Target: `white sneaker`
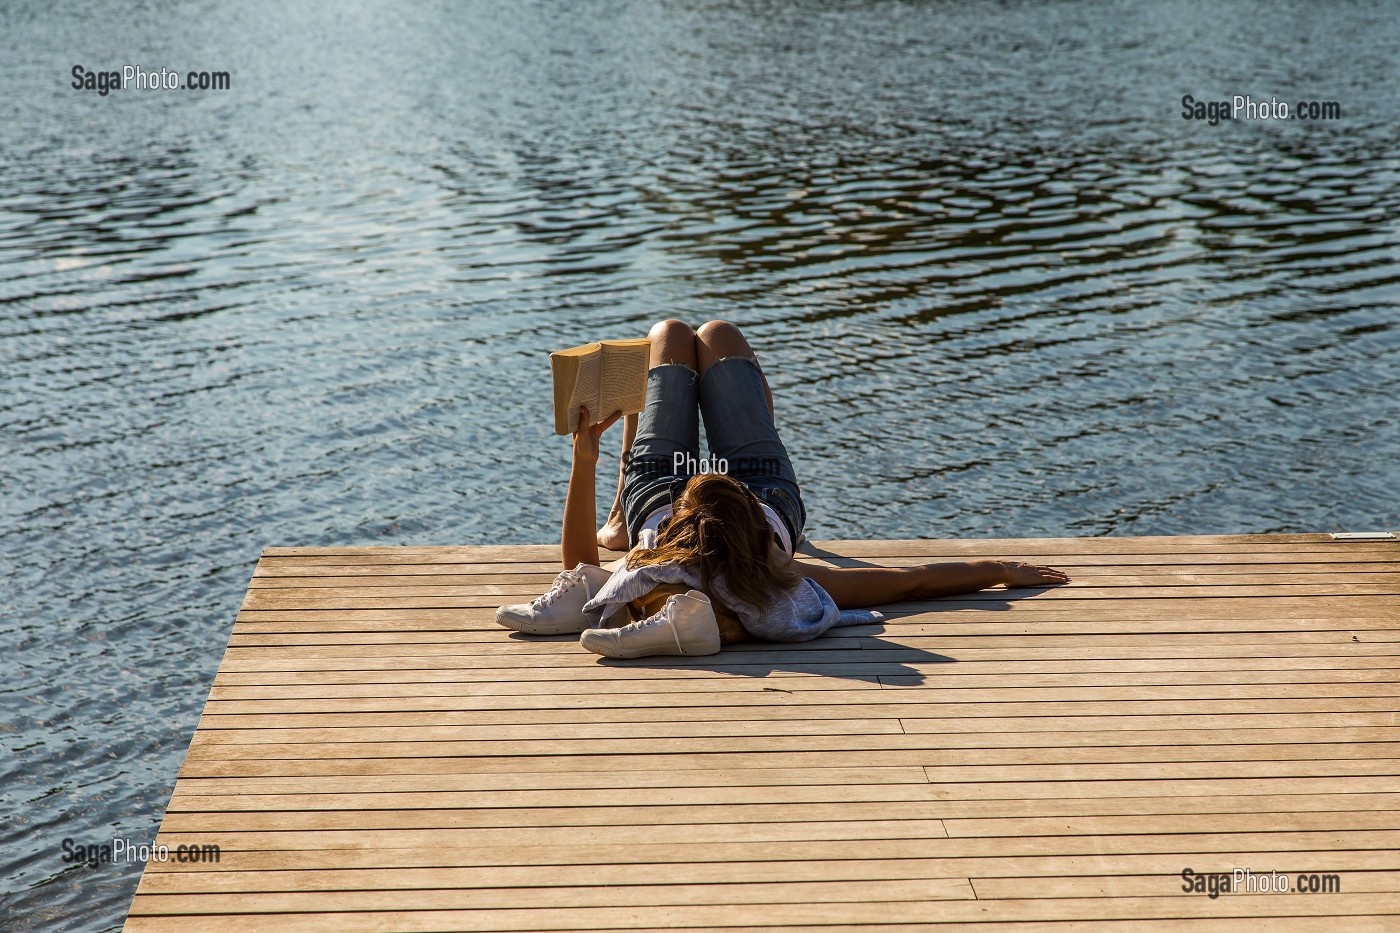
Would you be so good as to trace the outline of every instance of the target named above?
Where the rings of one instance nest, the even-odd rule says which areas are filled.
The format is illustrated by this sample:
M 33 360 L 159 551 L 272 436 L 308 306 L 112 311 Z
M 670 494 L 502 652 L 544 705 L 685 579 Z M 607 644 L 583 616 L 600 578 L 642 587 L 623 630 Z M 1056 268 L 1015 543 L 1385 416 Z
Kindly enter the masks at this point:
M 503 606 L 496 611 L 496 622 L 508 628 L 529 634 L 546 635 L 577 633 L 589 628 L 591 621 L 584 613 L 583 607 L 601 588 L 611 576 L 610 572 L 594 565 L 580 564 L 574 568 L 560 573 L 549 591 L 528 603 Z
M 691 590 L 684 594 L 672 595 L 659 612 L 648 618 L 615 629 L 595 628 L 584 631 L 580 640 L 582 647 L 597 654 L 614 658 L 634 658 L 658 655 L 711 655 L 720 651 L 721 641 L 717 621 L 709 598 L 701 591 Z

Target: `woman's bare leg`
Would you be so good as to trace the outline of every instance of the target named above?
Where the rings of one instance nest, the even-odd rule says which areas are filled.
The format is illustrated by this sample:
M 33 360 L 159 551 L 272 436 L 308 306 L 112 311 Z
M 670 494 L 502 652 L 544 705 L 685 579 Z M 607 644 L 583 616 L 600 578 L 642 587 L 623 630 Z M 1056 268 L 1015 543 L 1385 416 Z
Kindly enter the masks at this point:
M 648 335 L 651 342 L 649 367 L 667 364 L 678 363 L 698 370 L 696 333 L 686 323 L 676 320 L 665 320 L 653 325 Z M 623 443 L 616 497 L 604 527 L 597 532 L 597 540 L 600 547 L 620 551 L 626 550 L 629 545 L 622 504 L 622 492 L 624 468 L 637 432 L 638 415 L 632 414 L 625 419 Z
M 758 363 L 757 357 L 738 327 L 730 322 L 720 321 L 708 321 L 694 333 L 697 352 L 698 372 L 702 375 L 717 361 L 731 357 L 743 357 L 753 360 L 762 375 L 762 367 Z M 773 398 L 765 375 L 762 380 L 770 417 L 774 414 Z
M 679 363 L 697 370 L 697 334 L 689 325 L 677 320 L 664 320 L 652 326 L 648 335 L 651 342 L 649 366 L 653 368 L 660 365 Z
M 624 468 L 637 432 L 638 414 L 626 415 L 624 423 L 624 431 L 616 495 L 604 527 L 597 532 L 597 541 L 600 548 L 622 551 L 627 550 L 628 540 L 622 503 Z

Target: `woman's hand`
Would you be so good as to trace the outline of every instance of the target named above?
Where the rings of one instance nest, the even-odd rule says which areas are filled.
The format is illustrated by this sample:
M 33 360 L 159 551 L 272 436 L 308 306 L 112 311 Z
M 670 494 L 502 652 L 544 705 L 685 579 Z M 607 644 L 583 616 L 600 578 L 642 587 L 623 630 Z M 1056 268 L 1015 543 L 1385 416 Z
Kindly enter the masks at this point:
M 1002 570 L 1000 582 L 1009 587 L 1025 586 L 1058 585 L 1070 582 L 1068 575 L 1061 570 L 1017 561 L 999 561 Z
M 599 440 L 602 434 L 622 416 L 621 410 L 615 412 L 607 419 L 595 425 L 590 424 L 591 418 L 587 408 L 581 407 L 574 436 L 573 456 L 575 461 L 596 464 L 599 457 Z

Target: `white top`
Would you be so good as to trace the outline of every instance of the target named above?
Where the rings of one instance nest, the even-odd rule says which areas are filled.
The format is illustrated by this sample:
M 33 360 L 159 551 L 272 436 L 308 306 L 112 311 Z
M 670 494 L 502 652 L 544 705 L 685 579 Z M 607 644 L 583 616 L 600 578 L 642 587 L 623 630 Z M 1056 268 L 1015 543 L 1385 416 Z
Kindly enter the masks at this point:
M 793 554 L 794 550 L 790 535 L 780 516 L 769 506 L 765 503 L 760 502 L 761 509 L 778 538 L 780 544 L 786 553 Z M 649 531 L 655 534 L 659 533 L 659 525 L 673 514 L 673 508 L 668 504 L 650 513 L 639 530 L 638 543 L 642 543 L 644 535 Z

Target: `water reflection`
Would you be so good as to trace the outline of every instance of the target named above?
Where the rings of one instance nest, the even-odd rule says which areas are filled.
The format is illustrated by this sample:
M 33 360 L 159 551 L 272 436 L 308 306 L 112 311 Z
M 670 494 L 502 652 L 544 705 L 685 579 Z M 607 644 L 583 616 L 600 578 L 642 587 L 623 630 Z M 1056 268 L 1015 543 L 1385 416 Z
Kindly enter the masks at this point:
M 1394 521 L 1397 191 L 1393 18 L 1367 5 L 1165 3 L 1127 8 L 1080 4 L 419 4 L 364 3 L 252 4 L 175 17 L 161 3 L 97 21 L 29 2 L 0 8 L 9 88 L 0 142 L 0 546 L 6 556 L 0 619 L 7 646 L 3 842 L 6 914 L 39 929 L 119 926 L 139 869 L 80 872 L 56 860 L 61 837 L 151 839 L 257 554 L 265 544 L 526 542 L 554 537 L 568 451 L 550 432 L 544 353 L 588 338 L 640 334 L 657 317 L 736 319 L 760 348 L 811 508 L 813 537 L 1009 536 L 1367 529 Z M 78 95 L 55 66 L 80 53 L 95 67 L 134 58 L 233 71 L 230 95 Z M 1345 122 L 1204 128 L 1179 119 L 1180 94 L 1238 91 L 1343 98 Z

